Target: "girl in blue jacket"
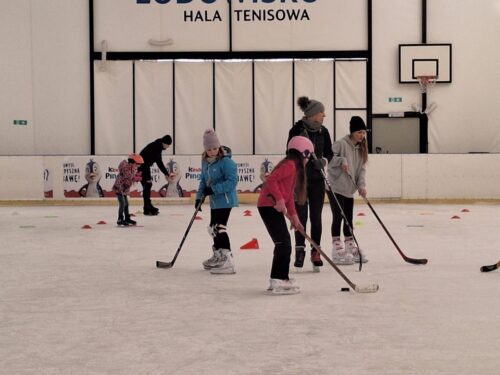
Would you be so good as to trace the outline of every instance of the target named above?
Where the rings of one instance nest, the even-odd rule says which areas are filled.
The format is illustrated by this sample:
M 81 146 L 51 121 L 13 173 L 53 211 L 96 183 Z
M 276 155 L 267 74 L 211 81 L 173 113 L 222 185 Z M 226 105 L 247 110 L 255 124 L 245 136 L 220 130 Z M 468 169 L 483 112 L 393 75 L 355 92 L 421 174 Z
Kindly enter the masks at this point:
M 215 132 L 213 129 L 207 129 L 203 136 L 203 140 L 204 152 L 202 156 L 202 169 L 199 186 L 197 191 L 195 207 L 202 203 L 206 196 L 210 196 L 211 217 L 208 230 L 213 239 L 213 256 L 203 262 L 204 269 L 209 270 L 213 274 L 234 274 L 235 270 L 233 257 L 231 251 L 230 241 L 227 232 L 227 224 L 232 208 L 238 206 L 238 201 L 236 189 L 238 179 L 236 163 L 231 158 L 231 150 L 221 145 Z

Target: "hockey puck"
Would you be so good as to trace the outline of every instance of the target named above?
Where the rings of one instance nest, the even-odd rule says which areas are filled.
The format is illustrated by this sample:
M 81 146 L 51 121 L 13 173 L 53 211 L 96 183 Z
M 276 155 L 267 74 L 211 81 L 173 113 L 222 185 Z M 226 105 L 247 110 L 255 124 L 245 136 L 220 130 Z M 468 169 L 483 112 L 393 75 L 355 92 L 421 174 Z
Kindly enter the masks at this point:
M 346 292 L 350 291 L 350 288 L 346 287 L 342 287 L 341 290 L 342 292 Z

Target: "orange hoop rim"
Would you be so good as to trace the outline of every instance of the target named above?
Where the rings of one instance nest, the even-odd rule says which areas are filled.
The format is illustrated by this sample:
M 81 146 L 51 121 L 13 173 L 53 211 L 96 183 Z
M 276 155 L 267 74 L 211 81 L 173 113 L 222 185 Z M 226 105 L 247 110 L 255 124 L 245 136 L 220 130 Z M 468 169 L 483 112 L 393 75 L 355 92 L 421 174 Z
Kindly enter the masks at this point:
M 436 75 L 423 75 L 421 76 L 417 76 L 416 78 L 420 86 L 422 93 L 426 93 L 428 88 L 428 87 L 432 86 L 437 82 L 438 76 Z

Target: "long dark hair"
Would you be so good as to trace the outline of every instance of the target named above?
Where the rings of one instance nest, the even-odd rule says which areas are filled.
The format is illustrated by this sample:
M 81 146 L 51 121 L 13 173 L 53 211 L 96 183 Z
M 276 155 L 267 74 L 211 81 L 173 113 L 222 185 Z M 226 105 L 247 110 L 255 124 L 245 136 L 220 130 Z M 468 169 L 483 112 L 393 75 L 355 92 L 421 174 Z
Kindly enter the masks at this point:
M 304 156 L 298 151 L 294 149 L 291 149 L 287 151 L 286 157 L 279 162 L 274 169 L 275 170 L 282 164 L 287 160 L 291 160 L 295 162 L 297 170 L 295 188 L 295 197 L 298 203 L 302 205 L 306 203 L 307 199 L 307 191 L 306 172 L 303 161 L 304 161 Z
M 358 143 L 362 158 L 363 162 L 363 164 L 366 164 L 368 160 L 368 148 L 367 137 L 365 137 L 362 141 Z

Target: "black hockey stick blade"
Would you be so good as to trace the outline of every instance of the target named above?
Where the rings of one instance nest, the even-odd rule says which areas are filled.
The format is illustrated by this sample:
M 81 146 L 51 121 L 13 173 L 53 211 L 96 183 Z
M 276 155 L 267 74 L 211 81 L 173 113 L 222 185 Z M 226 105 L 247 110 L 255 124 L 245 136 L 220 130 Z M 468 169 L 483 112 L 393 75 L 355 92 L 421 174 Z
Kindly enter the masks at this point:
M 168 262 L 156 261 L 156 267 L 159 268 L 170 268 L 174 265 L 173 264 L 172 262 Z
M 495 270 L 499 268 L 500 266 L 500 261 L 495 264 L 491 265 L 486 265 L 481 267 L 480 270 L 482 272 L 490 272 Z
M 404 256 L 403 259 L 407 262 L 412 264 L 423 265 L 427 264 L 428 263 L 428 259 L 422 258 L 423 259 L 414 258 L 410 258 L 406 256 Z

